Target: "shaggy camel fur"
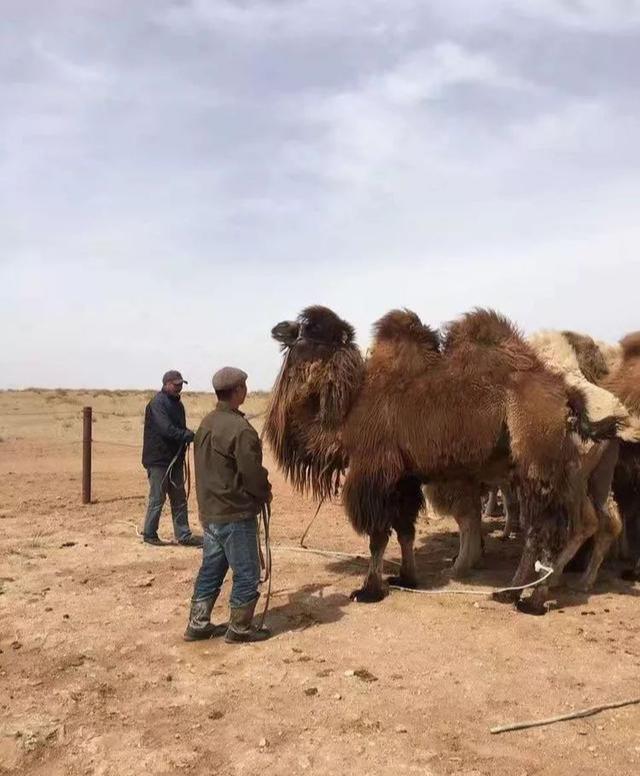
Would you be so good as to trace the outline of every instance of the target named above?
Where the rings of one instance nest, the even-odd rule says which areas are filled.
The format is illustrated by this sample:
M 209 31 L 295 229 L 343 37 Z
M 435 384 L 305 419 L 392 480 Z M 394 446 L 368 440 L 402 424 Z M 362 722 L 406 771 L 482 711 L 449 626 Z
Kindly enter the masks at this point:
M 584 427 L 584 401 L 579 391 L 567 388 L 562 378 L 546 369 L 512 324 L 494 311 L 477 310 L 450 324 L 442 335 L 422 324 L 415 312 L 395 310 L 375 324 L 373 345 L 365 363 L 355 345 L 353 328 L 326 307 L 304 309 L 296 321 L 279 323 L 271 332 L 286 352 L 267 415 L 265 431 L 279 465 L 298 490 L 311 490 L 316 497 L 334 496 L 345 472 L 342 499 L 354 530 L 370 536 L 371 561 L 363 587 L 352 594 L 357 601 L 380 601 L 387 592 L 382 579 L 382 559 L 392 529 L 396 531 L 403 555 L 400 574 L 396 581 L 406 586 L 416 586 L 414 551 L 415 522 L 423 501 L 420 484 L 426 483 L 431 504 L 456 518 L 460 529 L 460 550 L 453 570 L 457 576 L 469 572 L 481 556 L 480 495 L 483 486 L 509 479 L 515 484 L 527 525 L 525 547 L 512 584 L 521 585 L 533 577 L 536 558 L 550 564 L 563 546 L 567 527 L 582 518 L 596 521 L 582 474 L 579 455 L 571 425 Z M 541 611 L 547 591 L 538 587 L 530 608 Z
M 588 336 L 567 331 L 563 332 L 543 330 L 528 337 L 528 341 L 542 362 L 552 371 L 563 376 L 567 384 L 580 390 L 585 397 L 587 414 L 592 426 L 600 429 L 603 436 L 614 436 L 624 441 L 635 442 L 640 441 L 640 417 L 633 415 L 625 404 L 612 392 L 599 385 L 610 371 L 605 357 L 594 340 Z
M 587 565 L 577 587 L 582 590 L 589 590 L 595 582 L 600 567 L 610 548 L 622 532 L 622 524 L 617 510 L 610 508 L 609 496 L 618 459 L 620 440 L 634 443 L 640 441 L 640 419 L 629 412 L 628 408 L 610 391 L 598 385 L 608 373 L 609 365 L 598 344 L 589 336 L 573 332 L 541 331 L 527 338 L 537 355 L 550 370 L 562 375 L 568 385 L 578 388 L 585 397 L 587 412 L 592 428 L 598 429 L 602 436 L 609 436 L 607 441 L 584 441 L 580 446 L 584 476 L 588 478 L 588 490 L 598 521 L 583 520 L 574 525 L 565 549 L 565 555 L 569 561 L 588 540 L 593 537 Z

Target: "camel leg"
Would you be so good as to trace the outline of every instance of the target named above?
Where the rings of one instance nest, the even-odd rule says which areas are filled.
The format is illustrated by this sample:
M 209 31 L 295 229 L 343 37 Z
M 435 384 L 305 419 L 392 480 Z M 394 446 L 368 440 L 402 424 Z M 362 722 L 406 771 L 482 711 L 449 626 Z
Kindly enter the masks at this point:
M 481 494 L 477 485 L 463 481 L 448 482 L 428 485 L 425 490 L 430 504 L 437 513 L 451 515 L 458 522 L 460 541 L 460 546 L 452 570 L 453 577 L 461 577 L 469 573 L 472 568 L 479 562 L 483 552 L 483 545 L 481 521 L 482 508 L 481 503 Z
M 640 581 L 640 504 L 619 502 L 619 507 L 623 517 L 624 528 L 629 557 L 633 565 L 622 572 L 621 577 L 628 581 Z
M 610 548 L 622 532 L 622 522 L 617 514 L 606 505 L 596 510 L 599 523 L 598 530 L 595 539 L 592 553 L 587 568 L 575 588 L 582 591 L 589 591 L 594 585 L 600 568 Z
M 398 575 L 388 577 L 387 582 L 392 585 L 411 588 L 417 588 L 417 580 L 415 562 L 414 546 L 415 538 L 415 526 L 412 524 L 399 527 L 394 526 L 401 550 L 401 564 L 400 571 Z
M 487 517 L 495 516 L 499 516 L 501 513 L 498 507 L 498 498 L 497 500 L 498 488 L 490 488 L 486 504 L 484 510 L 484 516 Z
M 566 566 L 587 539 L 594 535 L 598 529 L 598 519 L 590 497 L 584 496 L 580 506 L 572 511 L 573 513 L 570 520 L 571 534 L 568 540 L 553 564 L 554 574 L 549 578 L 549 587 L 557 586 Z
M 390 533 L 389 529 L 376 530 L 370 534 L 370 550 L 371 556 L 368 571 L 362 588 L 355 590 L 351 593 L 351 599 L 361 603 L 371 603 L 380 601 L 386 596 L 387 592 L 382 578 L 383 558 L 389 539 Z
M 619 461 L 615 471 L 613 488 L 614 494 L 624 526 L 625 542 L 628 553 L 628 558 L 632 563 L 632 567 L 623 571 L 621 575 L 623 579 L 630 581 L 640 581 L 640 444 L 622 443 L 620 450 Z
M 527 598 L 521 598 L 516 604 L 517 609 L 524 613 L 541 616 L 545 614 L 547 610 L 545 604 L 549 597 L 549 581 L 547 580 L 533 588 L 532 594 Z M 539 559 L 543 566 L 548 568 L 552 568 L 551 541 L 542 541 L 539 553 Z M 551 525 L 547 527 L 551 530 Z
M 401 551 L 402 560 L 399 575 L 388 578 L 389 584 L 412 588 L 417 587 L 414 547 L 415 537 L 415 525 L 419 511 L 424 505 L 424 499 L 419 481 L 409 478 L 399 484 L 397 495 L 397 510 L 392 519 L 392 527 L 396 532 Z
M 524 544 L 520 559 L 519 564 L 509 586 L 512 587 L 518 587 L 527 584 L 535 578 L 535 563 L 537 559 L 538 549 L 538 537 L 533 525 L 530 525 L 526 533 Z M 502 603 L 513 603 L 518 601 L 521 596 L 521 591 L 509 591 L 507 592 L 498 592 L 493 594 L 492 598 Z
M 548 519 L 529 524 L 519 565 L 509 587 L 518 588 L 528 584 L 535 579 L 535 561 L 539 559 L 544 566 L 551 567 L 551 548 L 553 544 L 553 535 L 555 528 L 554 521 Z M 524 591 L 516 589 L 494 594 L 493 599 L 506 603 L 514 602 L 518 610 L 527 614 L 540 616 L 546 613 L 546 602 L 549 596 L 549 585 L 546 581 L 533 589 L 532 594 L 527 598 L 522 598 Z
M 619 444 L 616 439 L 606 443 L 606 447 L 597 465 L 591 474 L 589 482 L 589 491 L 598 519 L 598 528 L 594 536 L 594 545 L 588 565 L 578 584 L 578 590 L 589 591 L 595 583 L 599 569 L 609 549 L 622 532 L 622 523 L 617 513 L 608 508 L 608 499 L 612 484 L 616 464 L 618 460 Z
M 483 552 L 483 544 L 480 507 L 468 502 L 466 510 L 455 511 L 453 515 L 458 524 L 460 535 L 460 549 L 452 569 L 452 575 L 456 578 L 461 578 L 467 575 L 481 560 Z
M 522 523 L 522 518 L 517 497 L 511 486 L 503 486 L 501 489 L 502 493 L 505 517 L 505 527 L 501 538 L 505 540 L 510 538 L 512 533 L 524 532 L 525 529 Z

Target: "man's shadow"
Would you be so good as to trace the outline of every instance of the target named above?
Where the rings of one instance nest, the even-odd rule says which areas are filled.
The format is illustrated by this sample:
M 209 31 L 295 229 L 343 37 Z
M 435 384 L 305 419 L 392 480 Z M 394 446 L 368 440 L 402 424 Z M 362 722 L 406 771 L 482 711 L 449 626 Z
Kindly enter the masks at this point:
M 339 621 L 345 615 L 343 610 L 350 602 L 349 597 L 345 594 L 333 592 L 325 596 L 324 589 L 334 586 L 330 583 L 320 584 L 306 584 L 299 589 L 291 592 L 277 590 L 272 592 L 271 602 L 266 619 L 266 624 L 274 635 L 292 631 L 301 631 L 306 629 Z M 284 594 L 287 598 L 287 603 L 278 603 Z

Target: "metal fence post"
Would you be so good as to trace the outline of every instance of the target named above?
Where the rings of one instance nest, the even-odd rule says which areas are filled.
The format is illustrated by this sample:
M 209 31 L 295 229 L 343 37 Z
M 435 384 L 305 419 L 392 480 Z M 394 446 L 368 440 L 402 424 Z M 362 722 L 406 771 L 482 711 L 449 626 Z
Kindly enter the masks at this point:
M 91 503 L 91 479 L 92 457 L 92 407 L 88 406 L 83 408 L 83 440 L 82 463 L 82 503 L 87 504 Z

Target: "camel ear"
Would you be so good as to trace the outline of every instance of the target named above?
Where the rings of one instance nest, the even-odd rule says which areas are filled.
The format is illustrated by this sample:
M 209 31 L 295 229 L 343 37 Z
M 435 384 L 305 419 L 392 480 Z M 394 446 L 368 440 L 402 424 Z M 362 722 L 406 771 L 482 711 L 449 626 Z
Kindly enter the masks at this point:
M 298 322 L 292 321 L 282 321 L 272 328 L 271 334 L 272 338 L 279 342 L 285 347 L 294 343 L 299 335 L 300 325 Z

